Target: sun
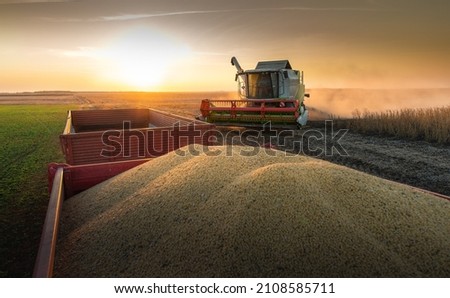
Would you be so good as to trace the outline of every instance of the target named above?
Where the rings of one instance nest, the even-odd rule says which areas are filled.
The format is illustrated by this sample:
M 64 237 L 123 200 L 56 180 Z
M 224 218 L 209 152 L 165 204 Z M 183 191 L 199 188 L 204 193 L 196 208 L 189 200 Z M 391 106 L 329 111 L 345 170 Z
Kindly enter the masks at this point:
M 189 48 L 180 42 L 168 36 L 157 31 L 146 28 L 136 28 L 128 31 L 120 35 L 109 45 L 105 51 L 105 55 L 108 59 L 108 64 L 111 66 L 108 72 L 108 76 L 118 84 L 126 86 L 132 89 L 145 91 L 152 90 L 168 80 L 170 80 L 170 71 L 178 63 L 189 55 Z
M 142 89 L 148 89 L 160 85 L 167 75 L 167 71 L 163 62 L 162 61 L 166 59 L 157 60 L 159 59 L 153 59 L 142 54 L 143 55 L 136 55 L 128 57 L 127 55 L 122 55 L 117 58 L 116 62 L 117 76 L 117 80 L 131 87 Z

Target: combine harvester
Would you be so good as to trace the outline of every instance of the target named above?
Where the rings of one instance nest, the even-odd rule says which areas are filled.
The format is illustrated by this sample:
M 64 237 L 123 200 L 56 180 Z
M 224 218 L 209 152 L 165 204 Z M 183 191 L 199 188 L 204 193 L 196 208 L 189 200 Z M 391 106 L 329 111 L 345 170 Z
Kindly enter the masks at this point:
M 247 70 L 243 70 L 235 57 L 232 57 L 231 64 L 235 66 L 237 71 L 235 79 L 238 83 L 239 100 L 212 100 L 206 99 L 202 101 L 200 109 L 201 113 L 196 119 L 220 125 L 249 126 L 255 126 L 259 127 L 269 122 L 272 127 L 289 127 L 296 126 L 300 127 L 306 125 L 308 118 L 308 111 L 304 104 L 304 97 L 310 97 L 305 92 L 305 87 L 303 77 L 303 72 L 298 70 L 293 70 L 288 60 L 270 61 L 258 62 L 255 69 Z

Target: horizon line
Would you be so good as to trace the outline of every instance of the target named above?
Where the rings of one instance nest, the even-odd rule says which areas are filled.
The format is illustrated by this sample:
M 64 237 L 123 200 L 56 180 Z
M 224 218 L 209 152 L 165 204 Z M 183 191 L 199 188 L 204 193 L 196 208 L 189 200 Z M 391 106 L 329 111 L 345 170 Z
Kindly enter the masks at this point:
M 236 90 L 218 90 L 214 91 L 210 90 L 201 90 L 197 91 L 193 90 L 164 90 L 160 91 L 154 90 L 66 90 L 57 89 L 53 90 L 45 90 L 23 91 L 0 91 L 0 96 L 7 95 L 34 94 L 59 93 L 236 93 Z M 343 90 L 343 89 L 348 90 L 445 90 L 450 90 L 450 87 L 414 87 L 392 88 L 375 88 L 353 87 L 310 87 L 305 90 L 312 89 Z

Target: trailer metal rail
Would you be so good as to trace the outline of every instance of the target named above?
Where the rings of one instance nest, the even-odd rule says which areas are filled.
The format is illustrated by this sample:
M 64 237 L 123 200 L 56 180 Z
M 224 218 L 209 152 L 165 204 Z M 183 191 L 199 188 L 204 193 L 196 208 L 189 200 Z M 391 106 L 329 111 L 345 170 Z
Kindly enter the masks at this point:
M 63 202 L 65 198 L 64 189 L 63 168 L 58 168 L 54 177 L 47 211 L 42 234 L 34 270 L 33 277 L 52 277 L 54 264 L 54 260 L 58 233 L 59 221 Z
M 38 252 L 34 270 L 33 277 L 52 277 L 57 240 L 60 216 L 64 200 L 69 198 L 74 195 L 123 172 L 137 166 L 150 160 L 151 159 L 140 159 L 137 160 L 73 166 L 65 164 L 52 163 L 48 165 L 48 181 L 50 193 L 50 197 Z

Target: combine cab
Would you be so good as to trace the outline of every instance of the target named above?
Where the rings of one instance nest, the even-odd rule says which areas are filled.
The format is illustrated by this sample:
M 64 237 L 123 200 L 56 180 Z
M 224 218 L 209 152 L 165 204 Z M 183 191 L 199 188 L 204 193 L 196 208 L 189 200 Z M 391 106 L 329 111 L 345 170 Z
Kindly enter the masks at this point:
M 308 116 L 308 111 L 303 102 L 305 97 L 309 97 L 309 94 L 305 94 L 305 87 L 303 83 L 303 73 L 297 70 L 293 70 L 288 60 L 272 61 L 259 62 L 255 69 L 243 71 L 236 58 L 232 57 L 231 64 L 237 68 L 236 80 L 238 84 L 240 100 L 203 100 L 200 108 L 201 114 L 198 118 L 202 120 L 220 125 L 259 126 L 268 122 L 273 126 L 290 126 L 295 125 L 302 126 L 306 124 Z

